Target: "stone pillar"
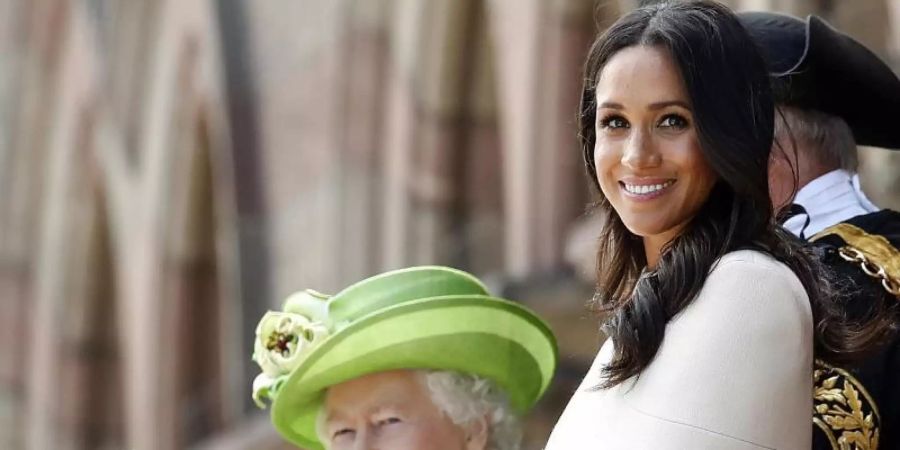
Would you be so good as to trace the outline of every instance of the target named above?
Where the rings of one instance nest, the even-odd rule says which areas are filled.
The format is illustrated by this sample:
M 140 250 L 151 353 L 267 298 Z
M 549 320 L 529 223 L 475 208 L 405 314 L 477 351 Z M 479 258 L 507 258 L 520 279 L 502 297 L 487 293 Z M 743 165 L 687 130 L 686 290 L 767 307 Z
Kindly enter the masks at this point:
M 428 4 L 415 0 L 398 0 L 391 28 L 390 45 L 385 83 L 386 101 L 383 147 L 385 152 L 383 170 L 384 179 L 382 217 L 382 258 L 380 265 L 382 270 L 399 268 L 408 262 L 411 213 L 409 190 L 414 175 L 413 157 L 418 145 L 417 127 L 419 115 L 415 94 L 414 71 L 422 54 L 421 43 L 427 30 L 421 26 Z
M 540 181 L 541 209 L 537 219 L 538 229 L 535 238 L 539 270 L 547 271 L 561 266 L 567 234 L 573 221 L 585 211 L 588 202 L 589 182 L 584 174 L 582 153 L 578 138 L 577 115 L 582 87 L 583 66 L 590 46 L 597 34 L 617 18 L 619 12 L 608 4 L 596 9 L 593 1 L 577 0 L 558 0 L 548 13 L 544 24 L 546 40 L 543 50 L 543 72 L 540 126 L 543 132 L 537 155 Z
M 411 264 L 446 263 L 460 246 L 461 222 L 461 162 L 466 152 L 468 123 L 466 107 L 471 97 L 475 49 L 478 37 L 477 2 L 470 0 L 443 0 L 431 2 L 421 23 L 425 33 L 414 83 L 419 89 L 419 123 L 418 144 L 413 155 L 413 183 L 408 186 L 412 208 L 412 245 Z
M 34 253 L 39 237 L 40 211 L 44 202 L 43 174 L 47 164 L 45 120 L 52 108 L 51 100 L 55 92 L 56 64 L 66 27 L 39 28 L 28 26 L 33 23 L 44 23 L 55 16 L 64 21 L 67 8 L 57 2 L 35 1 L 27 6 L 11 0 L 0 3 L 0 33 L 4 56 L 0 58 L 4 75 L 0 82 L 2 137 L 0 143 L 0 448 L 25 448 L 27 420 L 27 366 L 32 348 L 23 344 L 30 339 L 30 322 L 34 296 Z
M 538 94 L 541 90 L 541 64 L 543 31 L 541 25 L 541 20 L 546 4 L 536 0 L 490 0 L 488 4 L 491 28 L 494 36 L 497 74 L 499 86 L 500 122 L 503 153 L 504 211 L 506 221 L 505 254 L 506 272 L 516 277 L 522 277 L 531 273 L 537 268 L 534 244 L 536 218 L 538 213 L 535 203 L 539 173 L 535 156 L 539 143 L 538 124 L 540 107 Z
M 40 128 L 50 131 L 46 143 L 47 163 L 38 179 L 46 183 L 45 195 L 39 214 L 35 263 L 35 283 L 31 314 L 26 333 L 29 350 L 24 379 L 27 393 L 27 409 L 24 415 L 27 448 L 41 449 L 72 445 L 74 425 L 61 412 L 79 408 L 63 403 L 77 389 L 66 390 L 60 383 L 59 374 L 70 368 L 73 361 L 66 348 L 66 309 L 70 302 L 84 304 L 85 297 L 76 295 L 77 284 L 85 278 L 83 261 L 86 257 L 84 228 L 91 225 L 77 220 L 83 218 L 84 200 L 77 195 L 86 182 L 85 176 L 89 173 L 85 162 L 89 153 L 90 122 L 86 116 L 96 75 L 96 54 L 81 9 L 74 7 L 61 17 L 63 46 L 58 56 L 58 69 L 50 86 L 55 95 L 50 98 L 53 106 Z
M 341 39 L 345 88 L 339 90 L 340 96 L 334 99 L 341 106 L 336 131 L 340 156 L 341 212 L 340 223 L 341 237 L 339 241 L 341 283 L 350 282 L 364 278 L 377 272 L 379 245 L 383 222 L 382 174 L 383 154 L 381 143 L 383 136 L 385 96 L 384 86 L 389 52 L 388 3 L 376 0 L 355 0 L 345 10 L 348 22 L 347 32 Z
M 233 216 L 234 222 L 218 228 L 225 255 L 232 254 L 231 264 L 220 269 L 230 272 L 223 282 L 222 292 L 232 292 L 236 294 L 231 299 L 231 313 L 224 316 L 223 329 L 234 330 L 219 344 L 234 352 L 231 358 L 223 358 L 222 363 L 229 368 L 222 373 L 229 374 L 229 392 L 238 394 L 226 409 L 234 416 L 252 407 L 251 387 L 245 380 L 252 380 L 258 371 L 256 365 L 244 357 L 252 353 L 256 322 L 270 307 L 273 265 L 268 200 L 266 193 L 259 104 L 258 72 L 251 62 L 253 56 L 246 4 L 243 0 L 222 0 L 217 2 L 216 15 L 210 17 L 211 22 L 218 18 L 216 27 L 221 40 L 217 50 L 223 73 L 221 78 L 223 85 L 219 93 L 207 100 L 210 146 L 220 150 L 211 154 L 218 194 L 234 200 L 216 202 L 228 218 Z
M 460 265 L 477 274 L 503 273 L 504 268 L 505 221 L 504 216 L 504 184 L 502 154 L 498 114 L 498 103 L 497 92 L 500 86 L 497 79 L 496 54 L 490 29 L 488 12 L 484 2 L 477 2 L 472 12 L 472 23 L 468 26 L 471 42 L 469 46 L 470 72 L 469 88 L 465 89 L 465 103 L 462 120 L 464 128 L 456 172 L 457 196 L 457 206 L 453 208 L 451 227 L 456 231 L 456 244 L 449 255 L 451 264 Z
M 581 87 L 581 72 L 587 49 L 595 35 L 593 2 L 583 1 L 531 2 L 508 2 L 504 0 L 490 1 L 496 50 L 500 105 L 500 119 L 503 154 L 506 224 L 506 268 L 512 275 L 521 277 L 532 273 L 553 270 L 561 265 L 566 231 L 573 219 L 582 212 L 586 199 L 575 123 Z M 611 22 L 618 10 L 599 18 L 604 25 Z
M 330 293 L 342 286 L 341 265 L 344 227 L 341 222 L 345 195 L 343 162 L 347 132 L 346 87 L 355 69 L 348 55 L 349 47 L 345 38 L 350 20 L 344 15 L 351 2 L 343 0 L 331 2 L 301 1 L 289 4 L 261 2 L 247 8 L 249 29 L 252 33 L 247 64 L 251 65 L 256 80 L 260 130 L 261 180 L 270 226 L 268 241 L 271 251 L 273 289 L 271 295 L 262 301 L 275 308 L 288 293 L 307 287 Z
M 173 169 L 172 190 L 169 200 L 169 217 L 164 246 L 160 302 L 162 306 L 162 333 L 160 345 L 167 350 L 162 361 L 164 374 L 162 415 L 163 427 L 173 430 L 171 448 L 182 448 L 201 437 L 223 428 L 227 419 L 228 396 L 236 392 L 225 388 L 228 379 L 222 359 L 248 357 L 224 346 L 222 342 L 234 342 L 235 330 L 223 327 L 232 319 L 224 316 L 235 313 L 231 300 L 232 293 L 222 291 L 222 287 L 230 286 L 227 267 L 229 258 L 221 258 L 223 247 L 219 240 L 223 235 L 217 231 L 230 216 L 220 203 L 229 197 L 215 194 L 216 189 L 231 191 L 214 177 L 212 156 L 227 149 L 212 147 L 207 120 L 198 114 L 199 93 L 192 90 L 185 94 L 185 108 L 177 114 L 179 125 L 176 130 L 176 152 L 183 156 L 181 163 Z
M 462 163 L 466 150 L 466 134 L 468 127 L 466 107 L 471 95 L 474 46 L 477 41 L 477 4 L 473 1 L 444 0 L 439 2 L 414 2 L 398 6 L 387 85 L 388 95 L 388 120 L 386 132 L 386 188 L 384 218 L 384 268 L 395 268 L 403 265 L 460 262 L 455 256 L 462 243 L 459 238 L 462 197 Z
M 117 344 L 117 326 L 111 260 L 111 244 L 99 170 L 88 148 L 75 141 L 75 150 L 82 157 L 72 165 L 73 174 L 66 201 L 70 206 L 67 218 L 63 219 L 67 258 L 62 258 L 67 271 L 64 299 L 55 314 L 61 318 L 57 355 L 61 375 L 54 378 L 58 395 L 53 401 L 53 419 L 56 428 L 43 432 L 52 435 L 59 448 L 81 449 L 119 447 L 124 446 L 123 381 L 118 369 L 121 361 Z

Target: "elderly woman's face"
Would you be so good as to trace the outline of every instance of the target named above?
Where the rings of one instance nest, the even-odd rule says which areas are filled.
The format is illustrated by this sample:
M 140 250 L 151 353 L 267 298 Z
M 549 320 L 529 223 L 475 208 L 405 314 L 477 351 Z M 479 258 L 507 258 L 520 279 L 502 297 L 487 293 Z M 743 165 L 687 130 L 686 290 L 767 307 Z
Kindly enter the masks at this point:
M 485 448 L 482 443 L 478 449 L 462 428 L 456 425 L 434 405 L 427 390 L 418 379 L 415 371 L 399 370 L 368 375 L 331 387 L 328 391 L 324 407 L 325 420 L 323 441 L 327 440 L 326 447 L 333 450 L 360 449 L 377 450 L 479 450 Z
M 621 50 L 610 59 L 602 70 L 596 89 L 597 113 L 594 155 L 598 181 L 603 193 L 631 232 L 644 238 L 646 249 L 648 243 L 657 250 L 681 231 L 707 199 L 717 179 L 702 154 L 695 126 L 690 100 L 676 65 L 666 51 L 655 47 L 635 46 Z

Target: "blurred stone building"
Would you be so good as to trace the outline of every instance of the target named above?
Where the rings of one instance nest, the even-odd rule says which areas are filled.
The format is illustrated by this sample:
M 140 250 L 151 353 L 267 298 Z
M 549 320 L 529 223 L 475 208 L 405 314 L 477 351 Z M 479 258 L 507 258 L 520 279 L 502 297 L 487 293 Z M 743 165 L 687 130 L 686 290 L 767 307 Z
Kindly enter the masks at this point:
M 575 139 L 575 114 L 583 56 L 595 32 L 640 1 L 553 0 L 0 0 L 0 448 L 160 450 L 182 448 L 262 449 L 283 447 L 266 419 L 249 401 L 249 385 L 256 370 L 249 358 L 256 319 L 293 290 L 310 287 L 327 292 L 379 271 L 415 264 L 437 263 L 457 266 L 487 278 L 496 290 L 541 310 L 560 335 L 563 358 L 558 385 L 532 419 L 526 447 L 538 449 L 597 344 L 596 326 L 583 310 L 591 285 L 573 276 L 572 262 L 591 257 L 591 230 L 583 218 L 589 196 Z M 896 64 L 900 50 L 900 0 L 745 0 L 728 2 L 738 9 L 775 9 L 800 15 L 816 11 Z M 900 158 L 882 150 L 865 150 L 863 162 L 871 197 L 882 205 L 900 208 Z

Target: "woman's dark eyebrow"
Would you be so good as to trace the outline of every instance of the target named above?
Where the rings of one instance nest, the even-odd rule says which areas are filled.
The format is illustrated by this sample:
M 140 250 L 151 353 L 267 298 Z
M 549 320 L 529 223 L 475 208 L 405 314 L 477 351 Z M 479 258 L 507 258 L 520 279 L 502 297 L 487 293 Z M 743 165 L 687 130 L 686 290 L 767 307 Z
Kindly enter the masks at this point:
M 603 102 L 598 106 L 602 108 L 607 108 L 621 110 L 625 109 L 624 106 L 618 103 L 612 102 Z
M 648 106 L 648 109 L 653 110 L 657 110 L 662 109 L 669 106 L 678 106 L 688 110 L 689 111 L 691 110 L 690 106 L 684 101 L 676 100 L 672 100 L 670 101 L 666 101 L 653 103 Z
M 662 109 L 669 106 L 678 106 L 691 111 L 690 106 L 686 102 L 679 100 L 668 100 L 670 101 L 665 101 L 653 103 L 647 106 L 649 110 L 657 110 Z M 599 104 L 599 108 L 606 108 L 619 110 L 623 110 L 625 109 L 623 105 L 619 103 L 611 102 L 603 102 Z

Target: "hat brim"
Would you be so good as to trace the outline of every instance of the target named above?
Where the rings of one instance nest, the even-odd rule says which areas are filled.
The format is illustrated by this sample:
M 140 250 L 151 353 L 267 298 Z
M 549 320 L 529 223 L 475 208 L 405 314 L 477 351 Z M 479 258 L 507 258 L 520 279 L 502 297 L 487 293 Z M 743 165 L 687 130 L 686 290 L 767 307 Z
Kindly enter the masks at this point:
M 291 442 L 305 448 L 323 449 L 316 432 L 316 422 L 326 390 L 331 386 L 369 374 L 390 370 L 409 369 L 450 370 L 477 375 L 493 381 L 506 393 L 513 408 L 522 414 L 532 408 L 550 384 L 557 363 L 557 348 L 550 328 L 532 313 L 518 304 L 487 296 L 443 296 L 414 301 L 391 307 L 362 318 L 331 336 L 310 354 L 290 375 L 281 388 L 272 406 L 272 420 L 277 430 Z
M 742 12 L 737 15 L 764 54 L 776 84 L 777 102 L 792 106 L 819 111 L 842 118 L 851 129 L 857 144 L 895 150 L 900 148 L 900 136 L 893 118 L 900 113 L 900 80 L 887 64 L 869 49 L 851 37 L 835 29 L 818 17 L 811 15 L 804 20 L 789 15 L 767 12 Z
M 808 25 L 809 45 L 806 56 L 808 67 L 801 66 L 797 72 L 802 77 L 806 75 L 809 93 L 800 102 L 800 106 L 806 106 L 843 118 L 851 129 L 858 144 L 896 150 L 900 148 L 900 134 L 894 120 L 900 112 L 900 79 L 878 56 L 857 41 L 833 28 L 817 17 L 811 15 L 807 20 Z

